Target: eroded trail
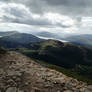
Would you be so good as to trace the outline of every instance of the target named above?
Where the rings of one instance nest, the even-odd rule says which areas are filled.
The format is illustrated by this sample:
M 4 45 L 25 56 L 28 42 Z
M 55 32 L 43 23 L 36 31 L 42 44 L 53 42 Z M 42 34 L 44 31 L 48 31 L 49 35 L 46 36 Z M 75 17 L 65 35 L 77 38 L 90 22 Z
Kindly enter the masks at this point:
M 53 70 L 43 67 L 39 64 L 25 56 L 19 53 L 15 52 L 9 52 L 4 55 L 0 57 L 0 92 L 92 92 L 92 86 L 87 86 L 87 84 L 82 82 L 80 82 L 75 79 L 73 79 L 64 75 L 64 74 L 58 72 L 54 70 Z

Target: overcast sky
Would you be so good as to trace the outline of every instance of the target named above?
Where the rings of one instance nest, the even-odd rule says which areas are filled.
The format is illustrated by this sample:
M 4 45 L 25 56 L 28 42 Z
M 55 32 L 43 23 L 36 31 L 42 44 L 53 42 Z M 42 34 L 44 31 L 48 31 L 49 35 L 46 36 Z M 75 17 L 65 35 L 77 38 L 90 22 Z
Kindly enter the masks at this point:
M 78 34 L 76 33 L 82 34 L 80 33 L 88 34 L 88 33 L 92 34 L 92 0 L 0 0 L 0 31 L 8 31 L 17 30 L 23 32 L 34 32 L 45 31 L 57 33 L 74 34 Z

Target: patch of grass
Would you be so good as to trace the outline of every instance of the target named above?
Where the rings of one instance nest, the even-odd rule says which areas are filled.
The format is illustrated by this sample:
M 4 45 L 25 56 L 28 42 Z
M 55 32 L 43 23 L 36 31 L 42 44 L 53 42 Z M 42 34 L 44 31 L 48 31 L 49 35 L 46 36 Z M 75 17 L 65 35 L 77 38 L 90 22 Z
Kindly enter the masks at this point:
M 26 50 L 28 49 L 24 50 L 21 52 L 26 53 L 37 52 L 34 50 Z
M 38 51 L 39 50 L 34 50 L 22 48 L 18 48 L 20 49 L 14 50 L 22 53 L 26 53 L 24 54 L 29 53 L 33 53 Z

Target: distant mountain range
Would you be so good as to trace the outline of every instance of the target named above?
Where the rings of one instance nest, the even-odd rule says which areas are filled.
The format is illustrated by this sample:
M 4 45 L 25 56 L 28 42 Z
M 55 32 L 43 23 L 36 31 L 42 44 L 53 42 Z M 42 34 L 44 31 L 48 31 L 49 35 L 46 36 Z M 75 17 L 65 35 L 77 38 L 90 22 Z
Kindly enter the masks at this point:
M 67 43 L 67 41 L 74 44 L 84 46 L 88 48 L 92 48 L 92 35 L 91 34 L 87 34 L 75 35 L 70 35 L 58 34 L 47 32 L 40 32 L 36 35 L 42 37 L 52 38 L 60 40 L 65 40 Z
M 71 36 L 64 39 L 74 44 L 75 44 L 83 46 L 90 48 L 92 48 L 92 35 L 88 34 L 83 34 L 85 35 L 79 35 Z
M 54 34 L 55 33 L 45 32 L 39 32 L 35 35 L 43 37 L 55 38 L 56 36 L 56 39 L 58 35 Z
M 7 44 L 7 42 L 10 43 L 14 42 L 20 44 L 26 44 L 30 43 L 43 41 L 44 38 L 44 40 L 51 39 L 55 39 L 65 42 L 69 42 L 77 45 L 84 46 L 88 48 L 91 48 L 92 50 L 92 35 L 91 34 L 73 35 L 66 36 L 63 34 L 58 34 L 58 35 L 54 33 L 48 32 L 39 32 L 35 34 L 37 36 L 35 36 L 31 34 L 24 33 L 20 33 L 17 31 L 11 31 L 7 32 L 0 32 L 0 37 L 2 37 L 0 41 L 2 40 L 4 43 L 4 40 Z
M 0 42 L 1 46 L 3 46 L 7 48 L 11 48 L 20 47 L 26 47 L 30 42 L 30 44 L 33 43 L 44 41 L 44 40 L 37 37 L 31 34 L 24 33 L 14 32 L 1 32 L 1 36 L 3 37 L 0 38 Z
M 57 39 L 63 40 L 65 37 L 68 37 L 63 34 L 59 34 L 48 32 L 43 31 L 45 32 L 40 32 L 36 33 L 36 36 L 44 37 Z

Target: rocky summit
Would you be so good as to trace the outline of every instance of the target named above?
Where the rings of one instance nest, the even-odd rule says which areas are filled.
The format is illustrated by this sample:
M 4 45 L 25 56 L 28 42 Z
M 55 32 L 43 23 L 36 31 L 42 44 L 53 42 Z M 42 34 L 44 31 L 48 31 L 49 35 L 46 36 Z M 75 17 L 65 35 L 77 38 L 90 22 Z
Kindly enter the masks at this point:
M 56 71 L 56 70 L 49 69 L 45 67 L 44 67 L 27 57 L 19 53 L 11 51 L 11 52 L 4 53 L 3 55 L 0 55 L 0 92 L 92 92 L 92 85 L 88 85 L 85 83 L 77 80 L 70 77 L 68 77 L 65 75 L 61 73 Z

